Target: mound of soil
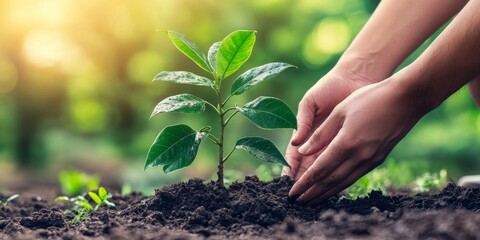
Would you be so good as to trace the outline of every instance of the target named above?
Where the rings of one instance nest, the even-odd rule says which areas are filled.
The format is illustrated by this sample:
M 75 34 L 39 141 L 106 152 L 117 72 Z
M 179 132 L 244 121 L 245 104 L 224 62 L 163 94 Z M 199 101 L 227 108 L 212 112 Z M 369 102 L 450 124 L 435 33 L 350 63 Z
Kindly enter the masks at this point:
M 480 232 L 477 225 L 480 220 L 480 189 L 464 188 L 449 183 L 442 191 L 412 195 L 398 195 L 386 196 L 378 191 L 372 191 L 368 197 L 352 200 L 338 196 L 334 196 L 315 208 L 308 208 L 287 199 L 287 194 L 293 183 L 288 177 L 281 177 L 267 183 L 259 181 L 256 177 L 247 177 L 243 183 L 235 183 L 226 189 L 212 182 L 206 184 L 201 180 L 196 179 L 157 190 L 154 196 L 146 197 L 139 194 L 124 196 L 115 195 L 111 200 L 116 204 L 116 208 L 101 208 L 90 215 L 89 219 L 79 223 L 69 223 L 73 216 L 64 214 L 65 206 L 47 202 L 41 198 L 17 199 L 5 206 L 0 206 L 0 239 L 93 239 L 257 239 L 426 239 L 480 239 Z

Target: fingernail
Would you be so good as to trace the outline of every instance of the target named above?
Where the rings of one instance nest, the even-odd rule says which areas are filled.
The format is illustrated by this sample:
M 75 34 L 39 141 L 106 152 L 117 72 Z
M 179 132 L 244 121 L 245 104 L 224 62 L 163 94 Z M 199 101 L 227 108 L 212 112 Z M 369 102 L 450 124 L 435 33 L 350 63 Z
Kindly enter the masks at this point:
M 299 153 L 304 154 L 307 152 L 310 147 L 310 144 L 308 143 L 306 143 L 302 145 L 298 150 Z
M 295 203 L 296 201 L 300 196 L 300 194 L 295 194 L 297 195 L 292 195 L 292 196 L 287 198 L 288 203 Z

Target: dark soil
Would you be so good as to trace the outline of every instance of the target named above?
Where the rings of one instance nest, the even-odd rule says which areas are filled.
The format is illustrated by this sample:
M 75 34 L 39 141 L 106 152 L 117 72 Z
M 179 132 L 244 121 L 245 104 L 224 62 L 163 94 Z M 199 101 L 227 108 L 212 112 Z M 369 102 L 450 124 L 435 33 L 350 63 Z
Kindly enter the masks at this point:
M 374 191 L 366 198 L 351 200 L 337 196 L 331 198 L 320 206 L 313 208 L 307 208 L 287 200 L 287 194 L 293 182 L 285 177 L 278 178 L 271 182 L 260 182 L 256 177 L 249 177 L 242 183 L 236 183 L 225 189 L 213 183 L 204 184 L 201 180 L 192 180 L 157 190 L 153 197 L 145 197 L 139 194 L 124 196 L 116 195 L 110 200 L 116 204 L 115 208 L 103 207 L 91 214 L 88 220 L 78 223 L 69 223 L 73 216 L 63 213 L 66 207 L 55 203 L 47 202 L 40 198 L 19 198 L 5 206 L 0 206 L 0 239 L 204 239 L 402 239 L 480 239 L 480 189 L 462 188 L 449 183 L 442 191 L 415 195 L 399 195 L 385 196 L 380 192 Z M 6 197 L 0 194 L 0 199 Z

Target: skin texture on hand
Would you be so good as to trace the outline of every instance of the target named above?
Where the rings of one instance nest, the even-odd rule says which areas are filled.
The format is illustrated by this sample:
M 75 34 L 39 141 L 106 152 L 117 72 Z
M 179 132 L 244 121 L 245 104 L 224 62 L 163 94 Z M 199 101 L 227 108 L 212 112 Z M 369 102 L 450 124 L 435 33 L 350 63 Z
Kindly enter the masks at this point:
M 293 179 L 297 180 L 313 162 L 317 156 L 303 156 L 298 153 L 298 145 L 302 144 L 311 134 L 317 128 L 321 125 L 337 104 L 342 101 L 354 91 L 371 83 L 370 80 L 360 74 L 353 74 L 349 70 L 338 67 L 333 69 L 313 86 L 305 95 L 299 104 L 297 117 L 298 129 L 294 134 L 286 152 L 286 158 L 292 168 L 285 167 L 282 174 L 290 176 Z
M 315 205 L 338 192 L 349 186 L 366 173 L 383 162 L 393 148 L 411 129 L 421 117 L 439 105 L 448 97 L 464 85 L 480 75 L 480 46 L 478 42 L 480 38 L 480 0 L 472 0 L 466 6 L 445 30 L 419 58 L 413 63 L 385 81 L 364 87 L 356 91 L 333 109 L 331 113 L 302 146 L 297 150 L 304 156 L 312 156 L 311 165 L 299 179 L 292 188 L 289 195 L 308 205 Z M 478 80 L 473 80 L 471 87 L 475 88 Z
M 359 178 L 383 162 L 392 149 L 410 130 L 415 124 L 426 112 L 415 106 L 415 102 L 408 98 L 392 80 L 385 81 L 364 87 L 356 91 L 337 106 L 326 120 L 315 131 L 307 142 L 303 144 L 299 150 L 303 155 L 316 157 L 312 165 L 300 178 L 290 191 L 290 196 L 299 196 L 298 200 L 308 205 L 315 205 L 352 184 Z
M 342 56 L 336 66 L 306 93 L 299 105 L 297 114 L 298 130 L 294 135 L 286 151 L 286 158 L 292 168 L 284 168 L 283 174 L 297 180 L 313 162 L 318 155 L 304 156 L 298 152 L 298 146 L 305 142 L 311 134 L 330 114 L 334 107 L 359 88 L 383 80 L 389 76 L 405 58 L 439 27 L 460 10 L 466 4 L 465 0 L 446 1 L 428 0 L 419 1 L 415 0 L 383 0 L 366 24 Z M 415 34 L 412 34 L 412 29 L 415 29 Z

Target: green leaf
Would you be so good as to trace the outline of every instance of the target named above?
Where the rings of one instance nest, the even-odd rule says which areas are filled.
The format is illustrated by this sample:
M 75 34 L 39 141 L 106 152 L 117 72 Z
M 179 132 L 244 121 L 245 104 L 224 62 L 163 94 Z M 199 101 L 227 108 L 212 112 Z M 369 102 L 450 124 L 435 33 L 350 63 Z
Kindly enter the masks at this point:
M 100 187 L 98 190 L 98 195 L 102 201 L 108 199 L 108 194 L 107 190 L 103 187 Z
M 70 199 L 66 196 L 59 196 L 54 199 L 55 202 L 60 201 L 69 201 Z
M 87 201 L 76 201 L 75 204 L 79 206 L 87 209 L 88 211 L 89 212 L 94 210 L 94 209 L 91 204 Z
M 188 126 L 183 124 L 175 125 L 164 128 L 158 135 L 151 147 L 148 153 L 145 166 L 145 169 L 160 165 L 164 165 L 163 170 L 166 172 L 170 172 L 190 165 L 194 160 L 201 142 L 208 134 L 210 130 L 210 127 L 204 127 L 201 131 L 197 132 Z
M 200 67 L 206 71 L 211 73 L 211 71 L 207 63 L 205 55 L 197 46 L 194 42 L 190 40 L 184 35 L 180 33 L 172 31 L 167 31 L 167 34 L 170 39 L 175 46 L 183 53 L 192 60 Z
M 284 166 L 290 167 L 282 155 L 272 142 L 266 139 L 258 137 L 246 137 L 237 141 L 235 148 L 238 149 L 242 149 L 248 152 L 249 154 L 258 159 L 265 162 L 270 163 L 280 164 Z
M 297 124 L 295 114 L 291 110 L 286 103 L 281 100 L 277 98 L 271 97 L 264 97 L 262 96 L 246 104 L 242 107 L 237 107 L 237 109 L 257 126 L 261 128 L 267 129 L 284 128 L 292 128 L 297 129 Z
M 102 202 L 101 198 L 95 193 L 93 192 L 88 192 L 88 194 L 93 201 L 97 204 L 101 204 Z
M 249 70 L 244 73 L 237 78 L 233 84 L 231 90 L 231 94 L 235 95 L 239 95 L 250 89 L 255 85 L 263 81 L 273 78 L 284 70 L 291 67 L 295 67 L 295 66 L 285 63 L 274 62 L 276 63 L 269 63 Z
M 216 61 L 217 53 L 221 43 L 221 41 L 214 43 L 210 48 L 208 52 L 208 61 L 211 68 L 215 73 L 216 71 Z
M 165 99 L 158 103 L 151 115 L 152 117 L 160 113 L 170 112 L 191 113 L 199 113 L 205 111 L 205 101 L 193 95 L 189 94 L 178 94 L 180 95 L 171 96 Z
M 174 72 L 167 71 L 163 71 L 156 75 L 153 80 L 156 81 L 161 81 L 172 82 L 182 84 L 187 84 L 200 86 L 204 86 L 213 87 L 215 83 L 211 80 L 207 78 L 196 75 L 190 72 L 182 71 L 172 71 Z
M 241 31 L 236 31 L 230 34 L 224 39 L 222 41 L 217 53 L 216 62 L 216 69 L 219 76 L 223 79 L 229 76 L 239 69 L 248 59 L 250 57 L 256 38 L 255 31 L 243 30 L 239 30 Z
M 10 202 L 19 197 L 19 194 L 14 194 L 16 195 L 13 195 L 9 197 L 4 201 L 8 203 L 9 202 Z

